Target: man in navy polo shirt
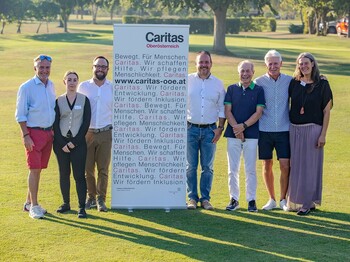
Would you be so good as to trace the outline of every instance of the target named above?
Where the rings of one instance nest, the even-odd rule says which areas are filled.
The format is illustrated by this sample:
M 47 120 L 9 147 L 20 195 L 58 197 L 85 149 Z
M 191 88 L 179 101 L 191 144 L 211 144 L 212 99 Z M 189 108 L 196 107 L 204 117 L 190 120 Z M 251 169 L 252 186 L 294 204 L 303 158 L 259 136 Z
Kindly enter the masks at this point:
M 224 135 L 227 139 L 227 149 L 229 177 L 228 182 L 230 198 L 229 204 L 225 209 L 231 211 L 236 210 L 239 206 L 240 189 L 239 184 L 239 178 L 240 160 L 242 151 L 245 165 L 246 185 L 246 199 L 248 203 L 248 212 L 257 212 L 256 201 L 256 192 L 257 184 L 256 169 L 257 149 L 259 134 L 259 128 L 258 121 L 262 114 L 265 103 L 264 89 L 251 81 L 254 74 L 254 66 L 252 62 L 245 60 L 238 64 L 238 70 L 240 82 L 229 86 L 225 98 L 225 113 L 228 124 Z

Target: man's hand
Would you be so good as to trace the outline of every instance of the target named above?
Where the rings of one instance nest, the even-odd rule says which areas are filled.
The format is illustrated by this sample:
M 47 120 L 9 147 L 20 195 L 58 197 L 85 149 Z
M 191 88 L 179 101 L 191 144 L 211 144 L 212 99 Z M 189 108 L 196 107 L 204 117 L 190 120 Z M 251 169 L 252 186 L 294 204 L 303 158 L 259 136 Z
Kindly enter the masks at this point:
M 212 143 L 216 144 L 220 138 L 222 134 L 223 130 L 222 128 L 217 128 L 213 130 L 214 134 L 214 139 L 213 137 Z
M 33 141 L 30 136 L 31 135 L 27 135 L 23 137 L 24 141 L 24 145 L 27 151 L 31 152 L 32 150 L 33 152 L 33 147 L 35 146 Z

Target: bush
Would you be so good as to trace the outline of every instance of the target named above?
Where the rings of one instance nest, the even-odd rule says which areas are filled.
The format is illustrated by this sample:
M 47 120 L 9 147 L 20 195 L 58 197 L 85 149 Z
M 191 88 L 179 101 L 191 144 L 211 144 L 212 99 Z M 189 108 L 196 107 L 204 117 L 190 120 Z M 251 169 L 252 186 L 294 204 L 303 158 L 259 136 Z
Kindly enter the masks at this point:
M 297 25 L 291 24 L 289 27 L 289 32 L 293 34 L 303 34 L 304 26 L 305 25 Z
M 136 23 L 143 24 L 186 24 L 190 25 L 190 33 L 193 34 L 213 34 L 214 28 L 213 19 L 211 18 L 197 18 L 183 19 L 161 18 L 146 18 L 138 16 L 123 16 L 122 19 L 122 23 L 131 24 L 138 24 Z
M 122 16 L 122 23 L 131 24 L 182 24 L 186 24 L 190 25 L 190 34 L 213 34 L 214 30 L 214 25 L 213 18 L 190 18 L 184 19 L 162 18 L 158 18 L 152 17 L 148 18 L 137 16 Z M 247 32 L 248 31 L 256 32 L 267 31 L 276 31 L 276 19 L 268 19 L 261 17 L 253 18 L 226 18 L 226 33 L 237 34 L 241 31 Z
M 273 31 L 272 32 L 276 31 L 276 21 L 273 17 L 273 19 L 261 17 L 251 17 L 249 18 L 240 18 L 241 21 L 240 26 L 240 31 L 247 32 L 249 31 L 252 32 Z
M 226 33 L 234 34 L 238 34 L 240 30 L 240 28 L 241 22 L 239 18 L 227 18 L 226 21 Z
M 269 25 L 271 32 L 276 32 L 277 26 L 277 24 L 276 19 L 269 19 Z

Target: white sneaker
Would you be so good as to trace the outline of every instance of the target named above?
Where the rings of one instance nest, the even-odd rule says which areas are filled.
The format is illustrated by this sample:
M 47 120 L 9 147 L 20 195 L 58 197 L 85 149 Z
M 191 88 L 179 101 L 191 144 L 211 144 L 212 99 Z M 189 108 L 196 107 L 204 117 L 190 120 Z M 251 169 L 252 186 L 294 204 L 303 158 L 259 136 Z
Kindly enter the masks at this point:
M 46 208 L 45 210 L 40 204 L 39 207 L 40 207 L 43 214 L 46 214 L 47 212 Z
M 271 210 L 277 207 L 276 201 L 272 199 L 268 199 L 270 200 L 261 208 L 264 210 Z
M 283 211 L 288 211 L 287 203 L 288 202 L 284 199 L 280 201 L 280 209 L 285 210 Z
M 26 203 L 28 202 L 24 203 L 23 210 L 23 211 L 28 212 L 30 211 L 31 203 Z M 38 205 L 41 209 L 43 214 L 46 214 L 47 212 L 47 210 L 43 208 L 39 205 Z
M 39 219 L 44 217 L 44 213 L 42 212 L 42 208 L 38 205 L 34 206 L 31 206 L 30 210 L 29 211 L 29 216 L 34 219 Z

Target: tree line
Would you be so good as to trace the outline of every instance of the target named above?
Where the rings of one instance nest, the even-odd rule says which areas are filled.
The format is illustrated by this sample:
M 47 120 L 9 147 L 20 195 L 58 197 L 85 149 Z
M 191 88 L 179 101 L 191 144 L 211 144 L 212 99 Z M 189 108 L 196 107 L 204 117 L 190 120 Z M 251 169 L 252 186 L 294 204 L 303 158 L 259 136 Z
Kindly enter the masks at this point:
M 277 17 L 282 10 L 292 10 L 300 14 L 301 21 L 307 33 L 326 34 L 326 32 L 319 29 L 320 23 L 325 23 L 330 14 L 335 17 L 350 15 L 350 0 L 286 0 L 282 1 L 278 0 L 171 0 L 2 0 L 0 7 L 0 18 L 2 23 L 1 34 L 3 34 L 6 23 L 17 22 L 17 33 L 21 33 L 21 26 L 23 21 L 28 20 L 35 20 L 39 22 L 37 32 L 39 32 L 41 24 L 46 23 L 48 31 L 48 24 L 58 18 L 62 27 L 64 32 L 68 32 L 68 23 L 70 15 L 75 11 L 83 15 L 85 10 L 89 10 L 92 17 L 92 23 L 96 24 L 97 12 L 101 9 L 110 14 L 111 20 L 116 10 L 138 10 L 141 15 L 148 14 L 165 15 L 197 15 L 200 13 L 213 18 L 214 22 L 214 36 L 213 51 L 219 53 L 227 53 L 225 40 L 226 28 L 226 17 L 247 14 L 252 10 L 256 10 L 256 15 L 263 15 L 267 10 Z

